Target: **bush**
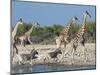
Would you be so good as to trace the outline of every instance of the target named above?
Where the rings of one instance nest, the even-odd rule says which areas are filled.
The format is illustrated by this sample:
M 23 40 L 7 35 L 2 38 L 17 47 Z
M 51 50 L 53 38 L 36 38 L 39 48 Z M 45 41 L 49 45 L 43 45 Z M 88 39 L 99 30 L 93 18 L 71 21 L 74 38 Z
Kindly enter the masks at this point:
M 45 40 L 48 39 L 50 39 L 47 41 L 52 41 L 52 39 L 54 43 L 54 41 L 55 33 L 59 32 L 58 33 L 62 31 L 64 27 L 63 25 L 55 24 L 54 25 L 48 26 L 43 26 L 45 27 L 41 26 L 43 27 L 37 27 L 39 28 L 35 27 L 34 26 L 31 36 L 35 37 L 34 36 L 40 37 Z M 95 39 L 96 33 L 96 23 L 94 22 L 87 22 L 86 26 L 86 30 L 87 30 L 85 33 L 85 37 L 87 41 L 85 42 L 95 42 L 96 37 Z M 24 23 L 24 24 L 22 27 L 21 24 L 18 28 L 17 36 L 19 36 L 26 32 L 27 31 L 31 28 L 33 24 L 29 23 Z M 76 24 L 75 26 L 71 27 L 70 31 L 69 29 L 69 33 L 70 39 L 68 40 L 70 40 L 75 37 L 75 35 L 79 29 L 81 25 Z M 43 37 L 41 36 L 44 36 L 45 35 L 47 36 Z M 45 34 L 49 34 L 47 35 Z M 51 35 L 52 33 L 52 37 Z

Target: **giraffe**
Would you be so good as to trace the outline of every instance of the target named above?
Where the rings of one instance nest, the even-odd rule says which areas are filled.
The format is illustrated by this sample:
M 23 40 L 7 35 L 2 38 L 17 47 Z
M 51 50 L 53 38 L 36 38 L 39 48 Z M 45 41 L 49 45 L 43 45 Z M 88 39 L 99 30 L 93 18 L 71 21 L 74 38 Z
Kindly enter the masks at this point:
M 34 26 L 38 26 L 39 28 L 39 23 L 37 22 L 33 24 L 35 25 L 33 26 L 32 24 L 32 27 L 26 32 L 22 35 L 17 38 L 21 41 L 21 46 L 24 45 L 25 47 L 25 43 L 23 42 L 27 41 L 31 44 L 33 44 L 31 40 L 30 39 L 31 34 L 34 27 Z
M 33 28 L 33 25 L 29 30 L 22 35 L 17 38 L 21 41 L 21 46 L 24 45 L 25 46 L 24 42 L 27 40 L 27 42 L 28 40 L 31 45 L 32 43 L 30 39 L 30 36 L 32 32 Z
M 15 53 L 18 53 L 18 50 L 15 44 L 15 37 L 17 33 L 17 30 L 19 25 L 23 25 L 23 22 L 21 18 L 20 19 L 16 24 L 12 32 L 12 37 L 11 35 L 12 39 L 12 51 L 11 52 L 13 57 Z M 17 51 L 14 51 L 14 47 L 16 50 Z
M 73 56 L 72 59 L 73 57 L 73 62 L 74 60 L 74 54 L 79 44 L 80 44 L 84 47 L 84 51 L 85 59 L 86 61 L 86 56 L 85 52 L 86 54 L 85 43 L 85 39 L 84 34 L 86 30 L 86 23 L 88 15 L 90 18 L 91 16 L 88 12 L 87 10 L 84 14 L 83 12 L 83 21 L 80 28 L 76 34 L 76 38 L 75 36 L 74 39 L 72 39 L 70 43 L 73 49 L 73 54 L 72 52 Z
M 57 38 L 56 39 L 56 45 L 58 50 L 61 46 L 61 43 L 64 42 L 64 48 L 66 48 L 66 44 L 68 44 L 69 40 L 68 42 L 69 34 L 69 30 L 72 26 L 73 24 L 74 26 L 76 19 L 78 22 L 78 18 L 76 16 L 72 17 L 70 21 L 66 27 L 59 33 Z

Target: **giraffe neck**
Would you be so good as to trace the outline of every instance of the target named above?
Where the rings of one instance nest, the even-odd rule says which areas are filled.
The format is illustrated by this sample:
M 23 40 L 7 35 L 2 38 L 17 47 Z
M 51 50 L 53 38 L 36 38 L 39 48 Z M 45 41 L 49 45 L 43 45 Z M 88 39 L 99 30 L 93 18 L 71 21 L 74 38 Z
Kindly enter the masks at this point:
M 68 34 L 69 30 L 73 23 L 73 22 L 72 18 L 69 23 L 66 27 L 67 28 L 64 28 L 62 33 L 64 34 Z
M 30 30 L 25 33 L 25 35 L 29 36 L 30 35 L 31 35 L 33 29 L 33 25 Z
M 12 32 L 12 37 L 14 38 L 16 35 L 19 24 L 20 23 L 16 23 L 16 24 L 13 31 Z
M 82 24 L 82 27 L 85 27 L 86 23 L 87 16 L 84 16 Z
M 84 15 L 82 25 L 77 34 L 77 37 L 80 38 L 84 35 L 86 27 L 86 21 L 87 17 L 88 16 Z

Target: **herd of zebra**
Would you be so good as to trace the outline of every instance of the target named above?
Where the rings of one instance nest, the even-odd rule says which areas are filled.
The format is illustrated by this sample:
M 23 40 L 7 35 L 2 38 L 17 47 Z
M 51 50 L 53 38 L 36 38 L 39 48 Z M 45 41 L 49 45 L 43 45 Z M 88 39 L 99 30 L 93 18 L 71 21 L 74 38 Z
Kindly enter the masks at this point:
M 86 30 L 86 22 L 88 17 L 92 17 L 91 16 L 88 11 L 85 11 L 83 14 L 83 21 L 80 28 L 79 29 L 77 33 L 76 33 L 74 38 L 73 39 L 72 38 L 70 42 L 68 39 L 70 38 L 69 34 L 69 30 L 72 26 L 76 24 L 76 21 L 79 21 L 78 17 L 75 16 L 71 18 L 71 19 L 68 24 L 69 25 L 65 25 L 67 26 L 59 33 L 57 33 L 57 36 L 55 38 L 56 46 L 56 50 L 52 52 L 49 53 L 49 56 L 52 58 L 57 58 L 57 54 L 62 54 L 62 50 L 60 49 L 63 42 L 64 44 L 64 48 L 66 48 L 66 45 L 69 44 L 70 44 L 73 49 L 73 54 L 72 52 L 73 56 L 73 60 L 74 59 L 74 55 L 76 50 L 80 43 L 84 48 L 84 56 L 86 52 L 87 51 L 85 47 L 85 41 L 84 43 L 85 39 L 84 34 Z M 12 32 L 12 41 L 11 39 L 12 43 L 12 48 L 11 52 L 12 60 L 13 58 L 16 54 L 19 55 L 18 49 L 15 42 L 16 32 L 17 34 L 17 29 L 19 25 L 23 25 L 23 22 L 21 18 L 16 24 Z M 34 26 L 32 26 L 29 30 L 22 35 L 18 37 L 20 39 L 21 43 L 20 47 L 21 46 L 24 46 L 22 45 L 26 46 L 25 45 L 24 41 L 29 41 L 30 44 L 33 45 L 32 41 L 30 39 L 31 36 L 30 35 L 32 32 Z M 39 55 L 38 51 L 35 50 L 35 47 L 31 52 L 30 54 L 24 54 L 20 55 L 22 59 L 25 59 L 30 60 L 35 58 L 35 55 Z M 63 58 L 64 53 L 62 56 Z

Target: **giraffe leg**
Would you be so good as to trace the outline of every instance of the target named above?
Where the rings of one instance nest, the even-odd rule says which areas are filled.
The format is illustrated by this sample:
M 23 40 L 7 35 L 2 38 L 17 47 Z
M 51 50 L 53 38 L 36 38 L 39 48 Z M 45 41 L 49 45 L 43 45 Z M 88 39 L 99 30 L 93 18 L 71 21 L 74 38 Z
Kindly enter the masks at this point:
M 78 46 L 74 45 L 73 45 L 72 49 L 73 47 L 72 52 L 72 66 L 74 64 L 75 58 L 75 54 L 77 47 Z
M 14 43 L 12 46 L 12 58 L 14 55 Z
M 73 47 L 72 52 L 72 66 L 74 63 L 74 59 L 75 51 Z
M 12 50 L 12 58 L 11 59 L 13 63 L 14 59 L 15 54 L 18 54 L 18 50 L 15 44 L 16 43 L 13 43 Z
M 83 46 L 84 48 L 84 55 L 85 59 L 84 62 L 88 61 L 87 60 L 87 53 L 86 55 L 87 51 L 87 48 L 86 50 L 85 46 Z
M 64 48 L 66 48 L 67 43 L 68 45 L 68 41 L 65 37 L 64 42 Z
M 88 61 L 87 60 L 87 56 L 86 55 L 87 49 L 85 47 L 85 41 L 84 37 L 81 43 L 82 47 L 83 45 L 84 50 L 83 54 L 84 52 L 84 59 L 85 57 L 84 62 Z
M 64 48 L 66 48 L 66 44 L 68 43 L 64 42 Z
M 68 52 L 66 52 L 66 44 L 63 50 L 62 49 L 62 54 L 60 58 L 59 57 L 59 62 L 61 62 Z
M 56 46 L 58 50 L 61 46 L 61 42 L 60 38 L 57 38 L 56 41 Z
M 16 47 L 15 43 L 13 43 L 13 47 L 12 54 L 14 58 L 15 54 L 19 51 L 17 51 L 17 47 Z
M 12 44 L 12 51 L 11 52 L 12 56 L 11 54 L 12 58 L 12 62 L 13 61 L 14 53 L 14 46 Z
M 18 54 L 18 50 L 15 43 L 14 42 L 15 54 Z
M 23 43 L 25 48 L 26 41 L 24 39 Z
M 20 46 L 24 45 L 23 44 L 24 39 L 21 39 L 21 45 Z
M 29 37 L 28 39 L 29 43 L 32 44 L 33 44 L 30 39 Z

